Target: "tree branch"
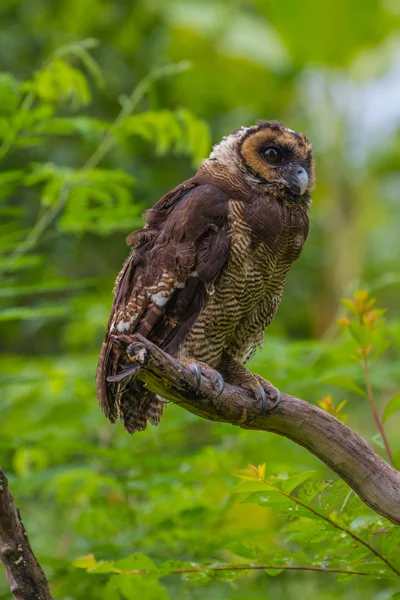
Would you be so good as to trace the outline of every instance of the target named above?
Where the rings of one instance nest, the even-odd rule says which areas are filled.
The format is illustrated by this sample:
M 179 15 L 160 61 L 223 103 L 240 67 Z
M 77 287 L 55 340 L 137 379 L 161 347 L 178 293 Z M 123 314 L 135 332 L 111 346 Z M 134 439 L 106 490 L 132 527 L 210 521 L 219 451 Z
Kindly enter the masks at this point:
M 20 517 L 19 512 L 15 505 L 13 497 L 9 489 L 7 478 L 0 467 L 0 559 L 3 564 L 8 583 L 15 600 L 52 600 L 47 580 L 33 553 L 25 530 Z
M 142 336 L 136 335 L 131 338 L 120 336 L 121 342 L 134 342 L 127 349 L 128 356 L 135 354 L 142 366 L 137 375 L 150 390 L 193 413 L 208 420 L 230 423 L 246 429 L 270 431 L 286 437 L 309 450 L 339 475 L 357 494 L 372 509 L 396 524 L 400 524 L 400 473 L 389 465 L 385 460 L 374 451 L 368 443 L 350 428 L 323 410 L 299 398 L 283 393 L 281 405 L 272 412 L 259 415 L 260 407 L 249 392 L 239 387 L 227 384 L 221 395 L 216 399 L 210 399 L 216 394 L 210 382 L 203 376 L 199 391 L 196 395 L 196 386 L 195 375 Z

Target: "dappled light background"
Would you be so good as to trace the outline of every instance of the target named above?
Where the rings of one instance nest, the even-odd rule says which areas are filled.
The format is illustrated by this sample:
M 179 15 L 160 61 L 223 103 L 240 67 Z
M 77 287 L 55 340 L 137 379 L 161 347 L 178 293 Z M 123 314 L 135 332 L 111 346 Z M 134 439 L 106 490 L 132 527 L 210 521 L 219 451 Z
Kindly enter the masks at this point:
M 396 0 L 274 1 L 194 1 L 29 0 L 4 0 L 0 7 L 0 69 L 20 81 L 30 80 L 59 47 L 94 38 L 87 46 L 99 70 L 76 56 L 70 63 L 83 71 L 84 83 L 77 104 L 52 96 L 41 79 L 42 106 L 51 104 L 59 117 L 83 117 L 68 130 L 43 128 L 26 144 L 15 145 L 1 157 L 1 172 L 32 168 L 34 179 L 21 186 L 0 178 L 2 205 L 16 210 L 0 212 L 4 233 L 1 255 L 0 323 L 1 375 L 0 461 L 8 474 L 33 546 L 50 579 L 54 596 L 60 599 L 120 598 L 119 592 L 103 586 L 106 580 L 70 566 L 75 557 L 93 552 L 100 559 L 116 559 L 139 550 L 155 560 L 232 561 L 238 543 L 252 542 L 272 552 L 281 545 L 277 512 L 240 503 L 229 495 L 236 470 L 266 461 L 269 474 L 314 470 L 321 479 L 334 478 L 331 472 L 299 446 L 277 436 L 206 422 L 170 405 L 160 427 L 132 437 L 106 421 L 98 408 L 94 388 L 95 365 L 110 310 L 113 282 L 127 254 L 125 236 L 141 224 L 141 212 L 190 175 L 213 144 L 241 125 L 251 125 L 258 119 L 277 119 L 311 139 L 317 164 L 310 235 L 302 255 L 289 275 L 281 308 L 266 337 L 266 345 L 250 366 L 282 389 L 314 402 L 331 393 L 337 401 L 348 399 L 349 424 L 370 441 L 376 432 L 364 399 L 320 381 L 338 372 L 360 379 L 359 366 L 348 358 L 352 346 L 335 322 L 342 310 L 339 300 L 365 287 L 387 311 L 387 333 L 395 343 L 372 374 L 380 408 L 398 388 L 400 257 L 400 5 Z M 95 152 L 107 123 L 111 123 L 142 78 L 161 66 L 189 60 L 189 69 L 156 81 L 136 106 L 135 113 L 163 111 L 152 134 L 131 121 L 132 135 L 122 134 L 98 167 L 126 172 L 127 178 L 114 181 L 120 191 L 118 213 L 111 206 L 93 217 L 90 206 L 68 203 L 31 246 L 14 262 L 9 259 L 57 196 L 57 186 L 46 189 L 34 165 L 51 163 L 59 167 L 78 171 Z M 195 587 L 173 575 L 165 580 L 161 591 L 144 582 L 136 583 L 144 598 L 253 598 L 289 599 L 298 594 L 311 598 L 389 598 L 397 590 L 391 582 L 351 580 L 344 587 L 330 574 L 285 573 L 274 579 L 260 572 L 234 583 L 214 581 Z M 174 127 L 174 114 L 186 115 L 187 146 L 171 143 L 163 128 Z M 397 416 L 387 426 L 395 451 L 399 450 Z M 0 134 L 9 117 L 0 93 Z M 1 599 L 10 597 L 0 572 Z M 96 120 L 97 129 L 84 120 L 87 115 Z

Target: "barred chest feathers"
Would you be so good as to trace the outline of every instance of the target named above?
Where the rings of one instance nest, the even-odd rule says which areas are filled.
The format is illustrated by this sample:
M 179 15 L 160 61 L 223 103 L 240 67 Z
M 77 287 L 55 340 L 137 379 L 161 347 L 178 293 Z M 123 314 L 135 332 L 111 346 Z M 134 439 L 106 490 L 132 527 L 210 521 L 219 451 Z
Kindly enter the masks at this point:
M 227 350 L 232 357 L 243 364 L 248 361 L 262 344 L 264 337 L 264 330 L 273 319 L 279 306 L 287 274 L 292 264 L 299 256 L 307 236 L 309 220 L 305 209 L 295 204 L 283 206 L 263 198 L 254 205 L 234 200 L 229 201 L 229 229 L 230 245 L 229 258 L 226 266 L 217 280 L 202 312 L 189 335 L 181 354 L 195 355 L 212 365 L 217 364 L 221 358 L 222 352 Z

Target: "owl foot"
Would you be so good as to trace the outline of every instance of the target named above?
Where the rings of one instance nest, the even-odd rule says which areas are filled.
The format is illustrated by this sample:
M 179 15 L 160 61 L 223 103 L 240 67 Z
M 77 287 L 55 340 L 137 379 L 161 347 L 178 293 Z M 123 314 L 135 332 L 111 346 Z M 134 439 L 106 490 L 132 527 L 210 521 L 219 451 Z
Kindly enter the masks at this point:
M 214 400 L 218 398 L 221 394 L 225 386 L 225 382 L 221 374 L 217 371 L 208 367 L 199 366 L 198 362 L 193 362 L 186 366 L 196 375 L 196 382 L 198 393 L 199 393 L 201 382 L 201 377 L 204 376 L 210 381 L 216 391 L 216 395 L 210 398 Z
M 261 406 L 259 416 L 272 411 L 276 409 L 281 402 L 282 398 L 281 392 L 275 387 L 271 383 L 259 376 L 255 376 L 259 384 L 257 387 L 251 387 L 256 399 L 260 402 Z M 268 406 L 268 401 L 272 402 L 272 406 Z

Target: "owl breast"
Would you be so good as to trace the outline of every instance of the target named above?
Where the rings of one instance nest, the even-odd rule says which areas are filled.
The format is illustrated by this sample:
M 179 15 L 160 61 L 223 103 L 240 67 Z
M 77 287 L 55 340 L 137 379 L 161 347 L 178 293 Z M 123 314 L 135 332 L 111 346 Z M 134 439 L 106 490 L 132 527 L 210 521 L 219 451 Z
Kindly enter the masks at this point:
M 191 330 L 179 356 L 189 356 L 217 368 L 224 351 L 242 364 L 246 363 L 263 343 L 265 329 L 273 319 L 279 306 L 287 274 L 294 260 L 299 256 L 307 233 L 295 217 L 289 212 L 285 214 L 279 213 L 279 223 L 275 223 L 274 236 L 268 229 L 255 238 L 253 225 L 246 217 L 243 203 L 230 201 L 230 236 L 231 242 L 229 260 L 216 282 L 214 288 L 210 290 L 205 307 Z

